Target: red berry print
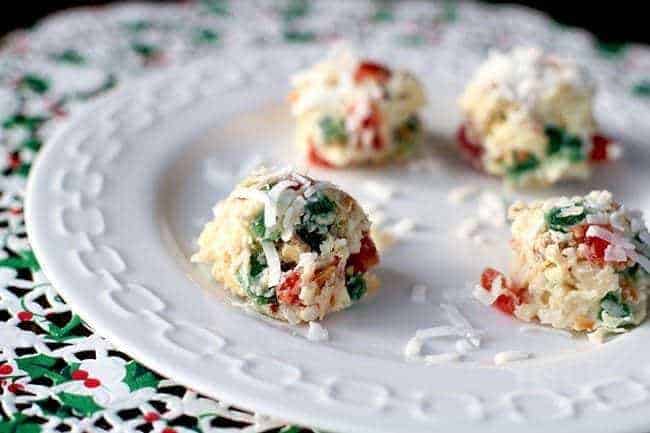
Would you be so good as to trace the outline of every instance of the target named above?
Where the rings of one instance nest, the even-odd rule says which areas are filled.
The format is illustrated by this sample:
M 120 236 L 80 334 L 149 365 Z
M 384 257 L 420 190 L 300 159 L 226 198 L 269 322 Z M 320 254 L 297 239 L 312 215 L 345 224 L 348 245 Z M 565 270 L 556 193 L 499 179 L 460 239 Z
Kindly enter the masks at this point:
M 21 161 L 19 155 L 16 153 L 11 153 L 8 157 L 8 164 L 10 168 L 14 169 L 21 165 Z
M 33 315 L 31 312 L 27 311 L 20 311 L 17 315 L 18 319 L 22 322 L 28 321 L 32 320 L 33 316 Z
M 0 374 L 3 375 L 8 375 L 12 373 L 13 372 L 13 368 L 11 365 L 7 364 L 4 364 L 0 365 Z
M 84 386 L 87 388 L 97 388 L 97 387 L 101 386 L 101 382 L 97 379 L 95 378 L 89 378 L 85 380 L 84 381 Z
M 21 384 L 17 383 L 13 383 L 8 386 L 8 391 L 15 394 L 16 393 L 24 390 L 24 386 Z
M 161 433 L 177 433 L 176 430 L 170 427 L 165 427 L 167 428 L 163 429 Z
M 87 371 L 81 369 L 75 370 L 77 371 L 72 372 L 71 377 L 74 380 L 83 380 L 87 379 L 89 375 Z
M 160 415 L 158 413 L 154 412 L 149 412 L 145 414 L 144 415 L 144 420 L 149 423 L 152 423 L 160 419 Z

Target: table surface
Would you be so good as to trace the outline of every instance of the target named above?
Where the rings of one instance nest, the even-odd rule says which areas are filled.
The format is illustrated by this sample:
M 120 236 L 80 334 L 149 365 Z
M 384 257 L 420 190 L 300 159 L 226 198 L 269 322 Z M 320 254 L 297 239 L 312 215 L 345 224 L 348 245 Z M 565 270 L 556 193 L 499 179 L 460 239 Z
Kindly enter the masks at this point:
M 41 271 L 26 237 L 22 205 L 31 161 L 52 132 L 89 101 L 131 78 L 226 50 L 241 50 L 242 54 L 273 45 L 324 44 L 343 38 L 359 42 L 381 34 L 382 43 L 415 50 L 462 48 L 480 57 L 493 47 L 506 47 L 527 42 L 549 47 L 576 58 L 592 70 L 604 95 L 623 95 L 629 102 L 624 115 L 647 116 L 650 111 L 650 48 L 632 44 L 600 45 L 582 31 L 563 28 L 538 13 L 520 8 L 489 7 L 473 3 L 439 2 L 407 2 L 396 5 L 386 2 L 305 1 L 301 0 L 242 2 L 211 0 L 170 5 L 130 4 L 65 11 L 47 19 L 29 31 L 16 31 L 0 43 L 0 270 L 0 433 L 111 431 L 202 432 L 231 430 L 297 432 L 301 429 L 203 396 L 147 369 L 91 330 L 63 301 Z

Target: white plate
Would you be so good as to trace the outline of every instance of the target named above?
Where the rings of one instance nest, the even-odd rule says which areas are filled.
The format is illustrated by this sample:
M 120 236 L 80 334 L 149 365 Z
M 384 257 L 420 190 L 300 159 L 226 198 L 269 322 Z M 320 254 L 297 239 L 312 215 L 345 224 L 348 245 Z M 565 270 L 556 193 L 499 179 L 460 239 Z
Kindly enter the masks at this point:
M 269 52 L 266 61 L 247 66 L 257 74 L 223 74 L 232 60 L 209 60 L 135 83 L 95 103 L 58 133 L 40 154 L 31 175 L 26 211 L 30 239 L 46 274 L 82 317 L 115 345 L 153 369 L 203 393 L 300 424 L 341 432 L 442 432 L 455 431 L 518 432 L 641 432 L 650 427 L 650 368 L 649 323 L 602 346 L 548 332 L 521 333 L 521 324 L 470 299 L 470 287 L 485 266 L 506 267 L 507 228 L 488 231 L 498 241 L 481 247 L 455 237 L 454 229 L 463 218 L 475 214 L 476 202 L 453 206 L 446 198 L 450 188 L 472 182 L 499 191 L 499 183 L 469 170 L 442 139 L 430 138 L 436 171 L 413 172 L 401 167 L 372 170 L 312 172 L 314 176 L 333 180 L 363 200 L 372 198 L 365 186 L 370 179 L 393 187 L 397 193 L 386 212 L 392 219 L 413 218 L 417 231 L 385 254 L 378 273 L 383 282 L 379 295 L 325 319 L 331 340 L 319 343 L 306 340 L 304 331 L 264 320 L 225 303 L 223 291 L 201 269 L 189 263 L 195 239 L 215 202 L 227 194 L 235 181 L 231 174 L 256 155 L 280 162 L 292 161 L 291 122 L 284 100 L 287 73 L 316 52 L 294 63 L 281 61 L 284 57 Z M 459 362 L 430 366 L 403 361 L 402 349 L 416 329 L 448 322 L 439 304 L 452 303 L 485 335 L 482 346 Z M 627 132 L 608 129 L 625 140 L 628 151 L 622 162 L 599 171 L 589 185 L 573 184 L 551 191 L 528 193 L 528 197 L 561 193 L 585 193 L 589 187 L 610 189 L 625 202 L 649 210 L 650 153 L 638 144 L 648 135 L 648 125 L 638 124 Z M 436 136 L 450 137 L 457 123 L 454 100 L 461 84 L 452 81 L 442 85 L 434 72 L 425 77 L 433 107 L 425 114 L 429 130 Z M 508 349 L 533 353 L 533 360 L 494 366 L 494 354 Z M 411 286 L 423 282 L 432 289 L 425 305 L 410 302 Z M 429 348 L 432 353 L 454 351 L 455 340 L 440 340 Z

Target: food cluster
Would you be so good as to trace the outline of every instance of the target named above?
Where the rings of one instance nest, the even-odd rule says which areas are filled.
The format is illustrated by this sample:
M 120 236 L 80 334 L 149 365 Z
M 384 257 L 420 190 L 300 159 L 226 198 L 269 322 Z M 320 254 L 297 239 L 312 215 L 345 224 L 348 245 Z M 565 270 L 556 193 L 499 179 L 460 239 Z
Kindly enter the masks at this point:
M 599 132 L 593 114 L 594 87 L 588 74 L 572 62 L 547 54 L 535 48 L 517 48 L 508 53 L 493 52 L 476 73 L 459 100 L 464 119 L 457 135 L 459 146 L 463 153 L 477 167 L 490 174 L 505 178 L 508 182 L 517 186 L 548 185 L 567 179 L 584 179 L 589 177 L 591 165 L 615 159 L 621 154 L 619 146 Z
M 311 164 L 326 167 L 343 167 L 362 164 L 374 164 L 403 159 L 410 155 L 422 138 L 422 126 L 418 111 L 426 103 L 422 87 L 411 73 L 399 70 L 392 70 L 382 64 L 357 58 L 351 51 L 339 47 L 332 52 L 329 58 L 292 78 L 293 90 L 290 95 L 293 114 L 297 121 L 297 142 Z
M 214 210 L 214 219 L 206 225 L 198 240 L 199 250 L 193 257 L 194 262 L 210 264 L 213 277 L 259 312 L 272 317 L 294 323 L 321 319 L 329 313 L 346 308 L 376 287 L 376 280 L 367 272 L 379 262 L 376 248 L 369 234 L 370 224 L 362 209 L 353 198 L 330 183 L 317 181 L 289 169 L 274 172 L 263 170 L 254 173 L 239 184 L 228 198 L 218 204 Z
M 528 205 L 520 202 L 512 205 L 508 211 L 511 222 L 513 259 L 509 278 L 491 268 L 485 269 L 474 295 L 484 302 L 525 321 L 536 321 L 562 329 L 591 332 L 595 338 L 602 339 L 606 334 L 623 332 L 640 323 L 646 316 L 647 299 L 650 288 L 650 236 L 639 212 L 629 210 L 613 200 L 611 193 L 604 191 L 594 191 L 585 196 L 569 198 L 563 197 L 534 202 Z
M 368 218 L 354 199 L 330 183 L 317 181 L 292 170 L 256 172 L 239 184 L 228 198 L 216 205 L 214 220 L 205 225 L 194 261 L 212 265 L 212 276 L 263 314 L 293 323 L 322 319 L 329 313 L 348 307 L 378 285 L 369 272 L 379 261 Z M 640 214 L 616 203 L 608 191 L 595 191 L 585 196 L 514 204 L 510 209 L 513 261 L 509 277 L 488 267 L 474 293 L 479 300 L 519 319 L 589 334 L 600 341 L 607 334 L 623 332 L 644 321 L 650 281 L 650 237 Z M 588 74 L 572 62 L 533 48 L 515 48 L 509 53 L 491 53 L 458 100 L 464 117 L 457 136 L 460 151 L 477 167 L 515 186 L 549 186 L 566 179 L 587 179 L 593 165 L 619 158 L 620 146 L 600 133 L 593 114 L 594 87 Z M 289 98 L 297 126 L 297 142 L 310 165 L 337 168 L 409 158 L 424 135 L 419 111 L 425 104 L 424 88 L 411 73 L 359 58 L 349 50 L 339 47 L 324 61 L 292 77 L 293 90 Z

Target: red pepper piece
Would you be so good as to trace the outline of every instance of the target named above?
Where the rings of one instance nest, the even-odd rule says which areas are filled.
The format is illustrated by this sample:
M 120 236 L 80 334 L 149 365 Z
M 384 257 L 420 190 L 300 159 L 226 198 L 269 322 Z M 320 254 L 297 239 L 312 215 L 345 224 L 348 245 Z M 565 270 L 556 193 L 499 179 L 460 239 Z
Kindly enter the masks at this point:
M 391 75 L 391 71 L 384 66 L 378 63 L 367 61 L 365 61 L 360 63 L 355 72 L 354 77 L 355 82 L 360 83 L 368 79 L 373 80 L 381 84 L 385 83 L 390 79 Z
M 352 266 L 354 273 L 363 273 L 379 263 L 379 258 L 375 244 L 368 234 L 365 234 L 361 241 L 361 247 L 359 253 L 354 254 L 349 257 L 347 262 L 346 267 Z

